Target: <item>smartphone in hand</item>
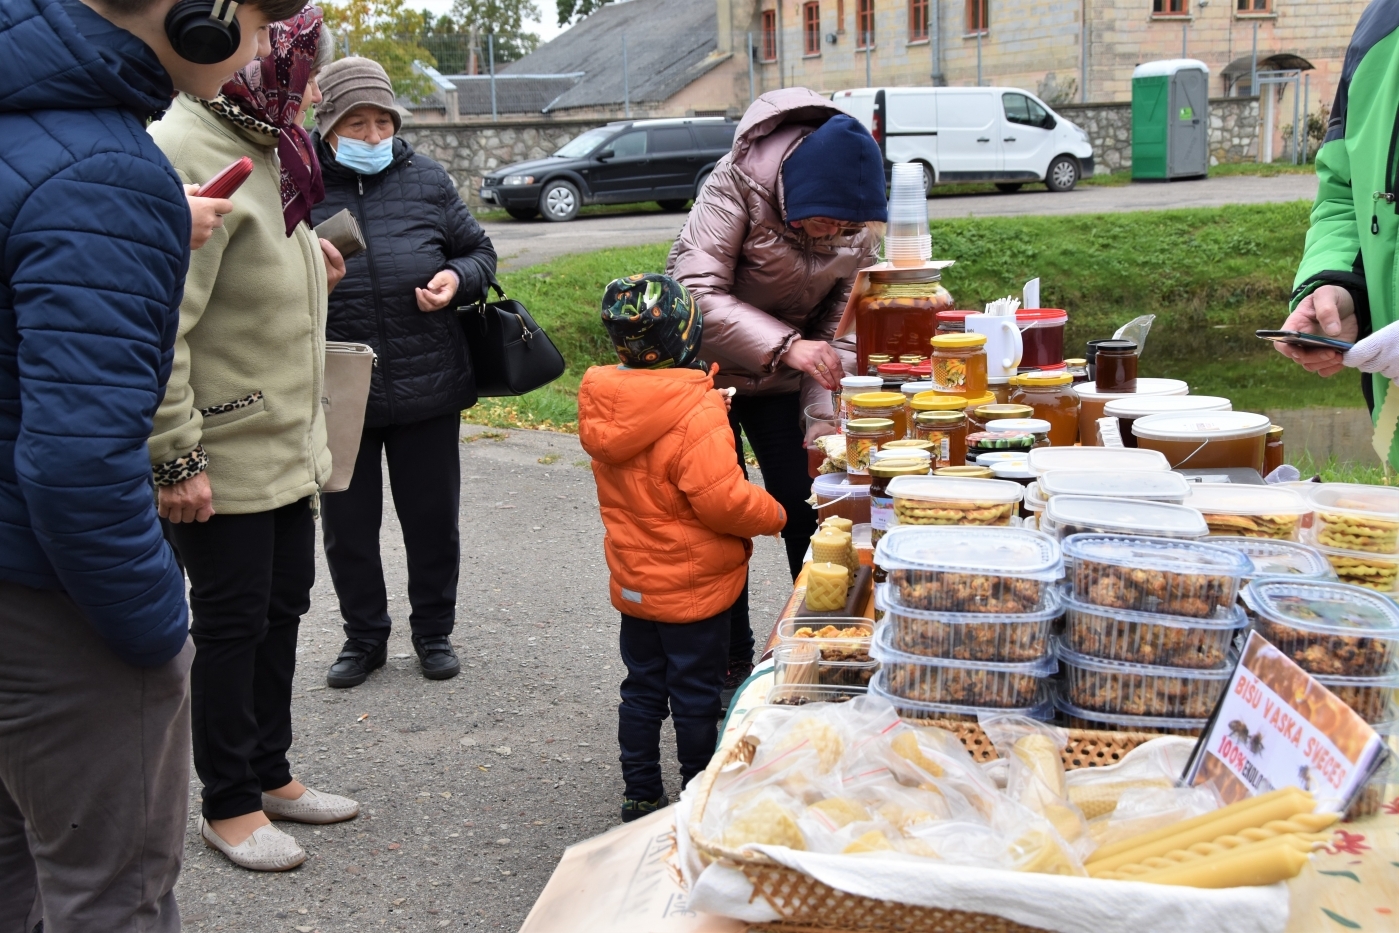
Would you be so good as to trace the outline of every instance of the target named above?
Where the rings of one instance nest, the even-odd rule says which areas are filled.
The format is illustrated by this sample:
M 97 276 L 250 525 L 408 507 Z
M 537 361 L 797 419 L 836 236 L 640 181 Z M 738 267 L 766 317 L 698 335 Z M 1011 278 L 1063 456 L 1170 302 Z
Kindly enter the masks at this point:
M 207 198 L 230 198 L 253 172 L 254 164 L 250 157 L 244 156 L 236 160 L 200 186 L 197 196 Z
M 1351 343 L 1321 335 L 1287 330 L 1256 330 L 1256 336 L 1262 339 L 1307 349 L 1328 349 L 1343 353 L 1355 346 Z

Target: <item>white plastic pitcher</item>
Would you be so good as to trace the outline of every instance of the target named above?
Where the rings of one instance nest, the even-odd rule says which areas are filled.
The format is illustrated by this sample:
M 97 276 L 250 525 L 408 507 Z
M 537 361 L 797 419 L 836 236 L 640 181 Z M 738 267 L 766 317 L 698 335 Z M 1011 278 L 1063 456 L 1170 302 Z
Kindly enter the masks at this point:
M 968 316 L 965 321 L 965 332 L 984 335 L 987 339 L 986 350 L 988 379 L 1000 379 L 1015 376 L 1023 356 L 1023 340 L 1014 316 L 994 316 L 979 314 Z

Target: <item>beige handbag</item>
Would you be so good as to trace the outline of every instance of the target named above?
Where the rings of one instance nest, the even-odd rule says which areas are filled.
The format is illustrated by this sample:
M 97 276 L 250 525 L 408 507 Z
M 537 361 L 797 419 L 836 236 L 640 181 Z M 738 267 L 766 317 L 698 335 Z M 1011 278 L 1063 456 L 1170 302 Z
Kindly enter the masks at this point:
M 369 344 L 327 341 L 325 355 L 323 408 L 325 413 L 328 444 L 332 457 L 331 476 L 322 489 L 323 494 L 345 491 L 350 485 L 359 450 L 372 372 L 376 362 L 376 355 Z

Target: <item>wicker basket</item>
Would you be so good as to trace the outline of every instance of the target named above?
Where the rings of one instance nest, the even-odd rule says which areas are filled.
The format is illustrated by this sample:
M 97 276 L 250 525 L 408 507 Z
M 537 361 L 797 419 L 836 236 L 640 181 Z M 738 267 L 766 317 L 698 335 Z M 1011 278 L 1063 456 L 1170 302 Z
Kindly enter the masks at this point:
M 738 760 L 751 761 L 754 748 L 741 740 L 730 747 L 726 754 L 716 756 L 699 780 L 699 795 L 690 819 L 689 832 L 695 848 L 706 858 L 740 870 L 782 920 L 752 925 L 749 930 L 782 933 L 857 931 L 864 933 L 1047 933 L 1040 928 L 1022 925 L 998 916 L 975 912 L 923 907 L 856 896 L 832 888 L 800 872 L 777 863 L 759 853 L 730 849 L 704 839 L 699 829 L 713 785 L 721 769 Z M 1133 749 L 1158 736 L 1151 734 L 1068 729 L 1070 738 L 1062 757 L 1066 770 L 1114 765 Z M 955 734 L 977 763 L 998 758 L 992 743 L 976 722 L 940 722 L 931 724 Z

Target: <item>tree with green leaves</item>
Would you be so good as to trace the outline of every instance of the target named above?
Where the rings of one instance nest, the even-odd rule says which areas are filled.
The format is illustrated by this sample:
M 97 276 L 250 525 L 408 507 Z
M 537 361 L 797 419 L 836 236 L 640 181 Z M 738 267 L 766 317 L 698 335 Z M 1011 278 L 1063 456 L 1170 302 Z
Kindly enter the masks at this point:
M 592 13 L 611 0 L 556 0 L 559 26 L 567 25 Z
M 494 48 L 494 59 L 497 65 L 517 60 L 535 50 L 539 46 L 540 36 L 524 30 L 525 21 L 539 18 L 541 12 L 532 0 L 455 0 L 450 18 L 458 32 L 476 38 L 481 72 L 485 71 L 489 35 Z
M 412 68 L 415 60 L 434 67 L 438 62 L 421 41 L 426 27 L 432 19 L 429 13 L 408 9 L 406 0 L 326 0 L 322 6 L 326 23 L 334 30 L 340 53 L 373 59 L 383 66 L 397 94 L 419 101 L 434 91 L 431 82 Z

